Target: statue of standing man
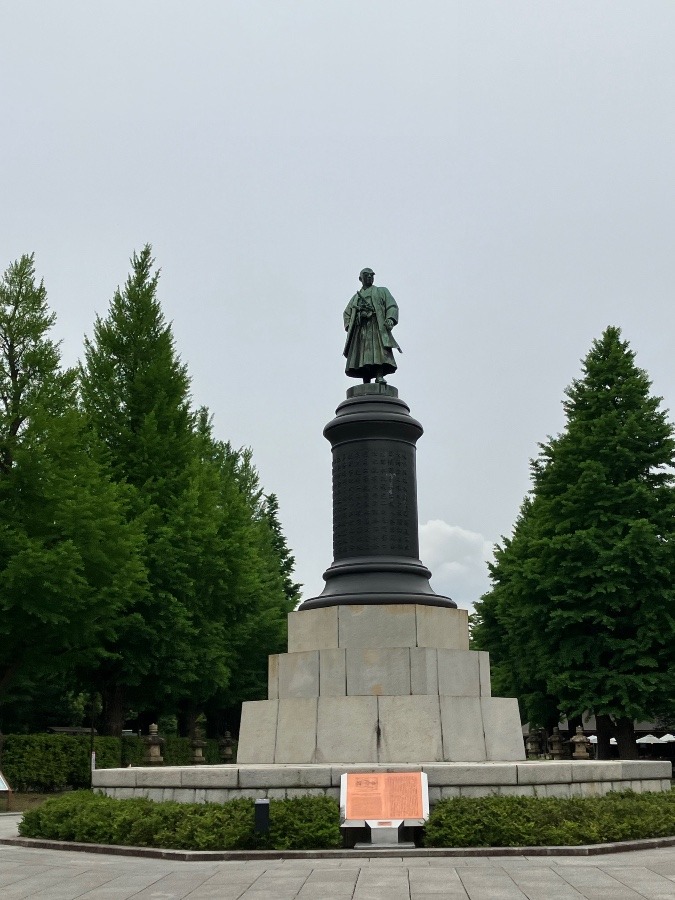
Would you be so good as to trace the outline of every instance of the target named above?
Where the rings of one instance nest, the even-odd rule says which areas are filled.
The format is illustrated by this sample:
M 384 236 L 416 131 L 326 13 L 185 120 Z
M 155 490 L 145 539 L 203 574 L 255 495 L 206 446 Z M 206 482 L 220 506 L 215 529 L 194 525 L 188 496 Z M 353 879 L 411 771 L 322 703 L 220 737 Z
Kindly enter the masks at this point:
M 392 334 L 392 329 L 398 322 L 398 306 L 388 289 L 374 285 L 374 271 L 366 267 L 360 273 L 359 277 L 362 287 L 350 300 L 344 312 L 344 323 L 347 336 L 344 351 L 346 359 L 346 374 L 351 377 L 362 378 L 364 383 L 369 383 L 374 378 L 376 383 L 386 384 L 384 375 L 396 371 L 397 365 L 394 358 L 393 349 L 401 349 Z

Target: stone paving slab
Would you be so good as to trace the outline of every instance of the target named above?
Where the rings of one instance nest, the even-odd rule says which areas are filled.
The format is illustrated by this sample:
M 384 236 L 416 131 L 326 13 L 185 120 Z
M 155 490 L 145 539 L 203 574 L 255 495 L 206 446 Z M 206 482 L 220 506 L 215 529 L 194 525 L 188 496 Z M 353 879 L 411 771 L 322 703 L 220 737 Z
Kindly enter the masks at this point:
M 612 876 L 626 886 L 638 892 L 649 891 L 665 899 L 666 897 L 675 899 L 675 883 L 672 879 L 651 870 L 644 866 L 624 866 L 620 867 L 612 867 L 610 871 Z
M 472 900 L 520 900 L 527 896 L 517 885 L 511 874 L 498 867 L 478 867 L 474 869 L 468 869 L 459 873 L 462 885 L 467 895 Z
M 553 898 L 557 900 L 579 900 L 583 896 L 562 877 L 561 873 L 552 868 L 545 866 L 528 866 L 521 863 L 513 873 L 518 886 L 532 900 L 549 900 Z
M 346 852 L 332 858 L 255 859 L 247 861 L 185 861 L 89 852 L 73 852 L 0 844 L 0 895 L 3 900 L 151 900 L 312 900 L 489 900 L 654 900 L 675 900 L 675 847 L 657 847 L 629 852 L 582 857 L 572 855 L 549 857 L 528 855 L 498 856 L 428 856 L 356 857 Z M 0 817 L 0 833 L 16 832 L 19 817 Z

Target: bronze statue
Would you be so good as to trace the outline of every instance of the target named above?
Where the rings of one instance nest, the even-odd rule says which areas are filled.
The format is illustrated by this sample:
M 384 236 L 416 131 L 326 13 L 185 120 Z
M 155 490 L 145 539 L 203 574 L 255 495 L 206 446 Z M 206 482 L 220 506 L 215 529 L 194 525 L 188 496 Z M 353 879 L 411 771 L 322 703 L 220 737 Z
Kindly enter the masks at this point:
M 398 321 L 398 305 L 387 288 L 374 285 L 374 273 L 372 269 L 366 268 L 361 271 L 359 277 L 362 287 L 350 300 L 344 312 L 344 326 L 348 333 L 343 354 L 347 359 L 345 372 L 348 376 L 362 378 L 364 383 L 369 383 L 374 378 L 377 383 L 386 384 L 384 375 L 396 371 L 397 365 L 394 358 L 393 349 L 401 350 L 391 332 Z

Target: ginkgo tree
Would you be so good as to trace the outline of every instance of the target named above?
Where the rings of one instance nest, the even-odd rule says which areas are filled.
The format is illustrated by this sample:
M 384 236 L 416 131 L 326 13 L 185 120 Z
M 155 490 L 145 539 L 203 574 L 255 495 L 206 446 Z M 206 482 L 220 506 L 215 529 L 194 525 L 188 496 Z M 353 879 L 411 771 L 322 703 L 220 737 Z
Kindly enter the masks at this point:
M 76 371 L 61 368 L 59 345 L 51 338 L 55 317 L 48 307 L 45 286 L 36 279 L 33 255 L 25 255 L 8 267 L 0 281 L 0 700 L 23 675 L 38 680 L 41 673 L 74 673 L 77 669 L 98 664 L 105 653 L 103 643 L 114 640 L 123 611 L 143 596 L 146 588 L 144 567 L 140 557 L 141 535 L 127 516 L 128 494 L 126 487 L 111 481 L 101 450 L 77 402 Z

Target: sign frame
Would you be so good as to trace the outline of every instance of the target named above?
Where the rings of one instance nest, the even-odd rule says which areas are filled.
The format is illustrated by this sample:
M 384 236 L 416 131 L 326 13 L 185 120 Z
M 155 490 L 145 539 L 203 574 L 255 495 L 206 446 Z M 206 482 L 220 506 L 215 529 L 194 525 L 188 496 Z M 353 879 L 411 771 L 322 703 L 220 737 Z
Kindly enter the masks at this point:
M 424 825 L 429 815 L 428 773 L 420 771 L 395 771 L 383 772 L 353 771 L 341 774 L 340 787 L 340 809 L 341 827 L 358 827 L 397 828 L 402 824 L 406 827 Z M 421 805 L 421 816 L 401 816 L 400 811 L 394 815 L 365 815 L 361 818 L 354 815 L 352 796 L 358 779 L 368 779 L 372 781 L 371 790 L 381 799 L 382 805 L 386 807 L 387 797 L 387 780 L 397 779 L 402 776 L 408 780 L 418 780 L 419 795 L 418 800 Z M 371 812 L 391 812 L 391 809 L 372 809 Z M 347 818 L 348 812 L 352 812 L 352 818 Z M 414 811 L 420 812 L 419 804 Z
M 7 798 L 7 812 L 11 811 L 10 810 L 11 802 L 11 798 L 13 791 L 6 778 L 0 769 L 0 795 L 6 794 Z

